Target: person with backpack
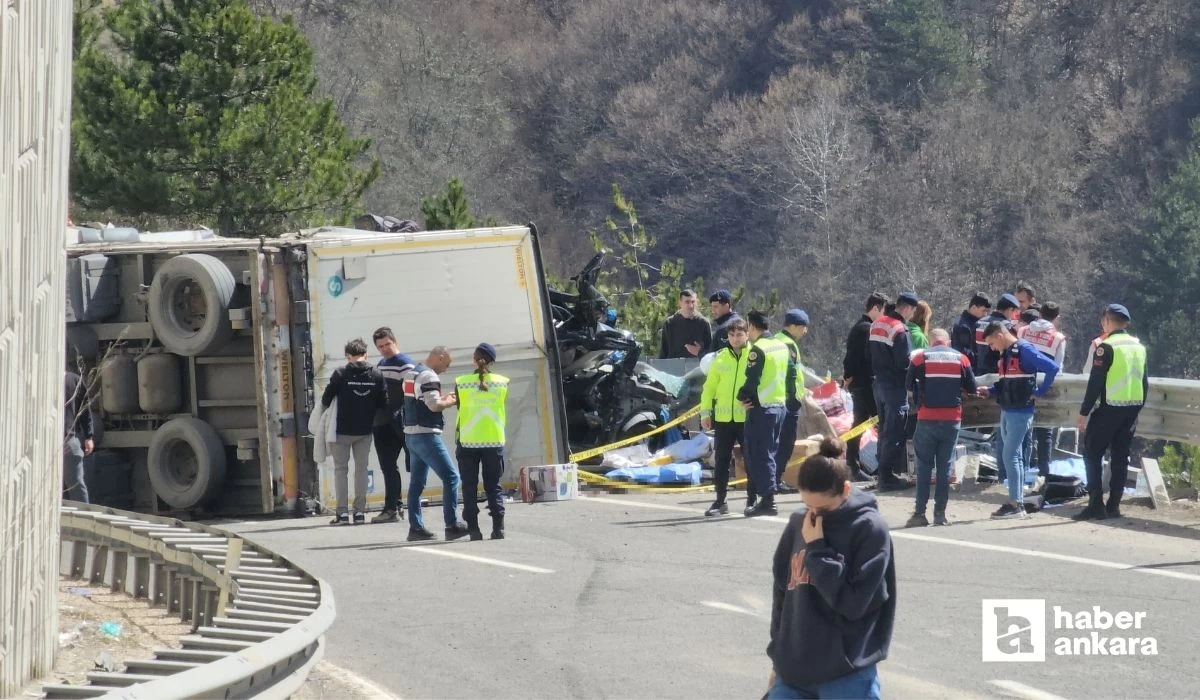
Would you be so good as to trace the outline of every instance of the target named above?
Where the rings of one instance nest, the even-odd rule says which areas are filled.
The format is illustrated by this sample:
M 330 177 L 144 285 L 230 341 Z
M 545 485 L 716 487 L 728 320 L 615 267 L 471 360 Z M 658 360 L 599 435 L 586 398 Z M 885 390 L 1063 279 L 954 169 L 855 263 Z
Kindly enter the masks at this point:
M 463 491 L 463 514 L 472 542 L 484 539 L 478 523 L 479 508 L 476 497 L 481 469 L 488 508 L 493 524 L 491 539 L 505 539 L 505 509 L 500 481 L 504 470 L 504 448 L 506 440 L 506 401 L 509 384 L 509 378 L 491 371 L 497 357 L 496 349 L 489 343 L 480 343 L 473 353 L 474 373 L 460 376 L 456 381 L 456 393 L 458 409 L 456 433 L 456 455 Z
M 877 664 L 887 658 L 896 612 L 896 580 L 893 545 L 874 496 L 852 487 L 848 465 L 841 459 L 846 446 L 840 440 L 824 438 L 817 454 L 806 459 L 799 468 L 797 483 L 805 507 L 792 513 L 782 534 L 773 559 L 773 592 L 768 655 L 772 663 L 767 699 L 834 698 L 873 699 L 881 697 Z

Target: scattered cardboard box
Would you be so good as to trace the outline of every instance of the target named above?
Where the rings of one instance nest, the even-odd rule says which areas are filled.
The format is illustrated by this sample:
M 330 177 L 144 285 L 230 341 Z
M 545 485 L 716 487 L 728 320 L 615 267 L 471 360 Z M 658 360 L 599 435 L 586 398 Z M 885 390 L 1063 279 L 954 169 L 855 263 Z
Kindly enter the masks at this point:
M 526 467 L 521 468 L 519 474 L 522 500 L 526 503 L 572 500 L 578 498 L 579 490 L 577 468 L 576 464 L 550 465 Z

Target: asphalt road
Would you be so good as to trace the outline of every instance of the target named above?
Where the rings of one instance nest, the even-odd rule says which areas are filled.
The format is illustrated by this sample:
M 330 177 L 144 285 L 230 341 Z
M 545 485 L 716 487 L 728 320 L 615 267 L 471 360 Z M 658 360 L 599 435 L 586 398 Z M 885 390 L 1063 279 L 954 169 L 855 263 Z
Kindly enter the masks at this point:
M 509 506 L 507 541 L 405 543 L 406 524 L 330 528 L 325 517 L 226 524 L 330 582 L 336 597 L 338 618 L 328 637 L 328 659 L 402 698 L 701 698 L 761 697 L 770 667 L 765 655 L 770 611 L 770 561 L 781 530 L 799 497 L 783 498 L 780 518 L 702 517 L 711 493 L 639 494 L 589 496 L 573 502 Z M 880 665 L 884 698 L 1169 698 L 1194 696 L 1195 630 L 1200 622 L 1200 512 L 1176 513 L 1173 523 L 1155 522 L 1146 508 L 1126 507 L 1128 517 L 1116 525 L 1074 523 L 1065 517 L 1076 509 L 1044 512 L 1024 521 L 990 521 L 986 516 L 1003 497 L 996 491 L 955 496 L 949 512 L 958 522 L 950 528 L 900 530 L 911 508 L 911 493 L 881 496 L 881 508 L 894 533 L 898 575 L 898 617 L 889 658 Z M 1046 599 L 1049 648 L 1045 662 L 985 663 L 981 658 L 984 598 Z M 1054 605 L 1073 612 L 1098 606 L 1109 612 L 1146 612 L 1141 630 L 1100 632 L 1103 636 L 1155 637 L 1156 656 L 1060 656 L 1053 652 L 1055 638 L 1091 633 L 1052 630 Z

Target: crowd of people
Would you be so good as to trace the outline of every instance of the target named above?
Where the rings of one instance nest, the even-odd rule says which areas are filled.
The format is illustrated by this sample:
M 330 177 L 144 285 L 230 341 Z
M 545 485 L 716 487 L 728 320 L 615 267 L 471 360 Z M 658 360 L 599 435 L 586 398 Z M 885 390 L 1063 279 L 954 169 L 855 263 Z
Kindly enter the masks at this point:
M 1042 477 L 1047 476 L 1056 429 L 1033 427 L 1037 399 L 1049 391 L 1065 362 L 1067 337 L 1059 330 L 1060 305 L 1036 300 L 1034 288 L 1023 281 L 993 303 L 986 293 L 974 293 L 952 328 L 932 328 L 932 307 L 911 292 L 891 298 L 873 292 L 847 337 L 841 384 L 851 396 L 855 425 L 879 416 L 877 458 L 873 478 L 860 458 L 860 437 L 848 441 L 846 459 L 851 480 L 891 491 L 916 487 L 916 503 L 909 526 L 927 525 L 930 482 L 934 483 L 933 526 L 950 524 L 946 513 L 950 469 L 959 435 L 964 396 L 994 397 L 1002 412 L 994 435 L 998 482 L 1007 486 L 1008 500 L 992 517 L 1025 517 L 1025 469 L 1035 466 Z M 710 295 L 711 323 L 698 313 L 696 293 L 688 288 L 679 294 L 679 310 L 662 325 L 660 358 L 713 356 L 701 400 L 702 426 L 714 434 L 716 498 L 705 515 L 728 514 L 727 495 L 734 444 L 743 447 L 748 481 L 745 516 L 776 514 L 775 494 L 796 492 L 782 477 L 792 454 L 805 390 L 799 346 L 811 323 L 807 312 L 797 308 L 786 311 L 780 332 L 770 334 L 770 320 L 759 311 L 739 316 L 726 289 Z M 1083 436 L 1090 499 L 1080 518 L 1118 517 L 1136 419 L 1146 395 L 1145 348 L 1126 331 L 1132 317 L 1125 306 L 1112 303 L 1100 315 L 1101 334 L 1090 343 L 1084 370 L 1091 375 L 1077 425 Z M 1112 449 L 1108 501 L 1104 502 L 1101 480 L 1103 454 Z M 916 480 L 910 478 L 908 442 L 916 459 Z M 980 379 L 996 377 L 985 386 Z
M 333 459 L 336 508 L 331 525 L 365 524 L 369 453 L 373 442 L 384 480 L 385 498 L 382 511 L 372 518 L 372 523 L 399 522 L 406 516 L 400 498 L 402 485 L 398 462 L 402 450 L 411 476 L 407 497 L 408 541 L 424 541 L 436 538 L 424 525 L 421 501 L 430 469 L 443 483 L 442 506 L 446 539 L 482 540 L 476 495 L 481 477 L 492 522 L 491 540 L 505 538 L 505 512 L 501 480 L 503 474 L 508 378 L 492 371 L 498 355 L 492 344 L 480 343 L 473 352 L 474 372 L 458 376 L 453 392 L 444 393 L 440 376 L 452 366 L 451 352 L 441 345 L 432 349 L 422 364 L 400 352 L 393 330 L 383 326 L 373 333 L 373 342 L 382 359 L 374 366 L 367 361 L 367 345 L 359 338 L 345 345 L 346 365 L 334 370 L 320 400 L 321 410 L 314 415 L 314 433 Z M 445 411 L 456 407 L 456 458 L 452 458 L 441 436 L 445 426 Z M 348 501 L 348 475 L 352 459 L 355 473 L 355 497 L 352 510 Z M 457 518 L 459 484 L 463 493 L 462 522 Z

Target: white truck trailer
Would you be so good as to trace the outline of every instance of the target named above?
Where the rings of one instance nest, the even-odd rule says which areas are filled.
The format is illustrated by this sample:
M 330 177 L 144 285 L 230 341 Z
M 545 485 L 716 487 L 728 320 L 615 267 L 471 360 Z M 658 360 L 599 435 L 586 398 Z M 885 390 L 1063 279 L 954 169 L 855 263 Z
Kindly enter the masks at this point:
M 520 467 L 565 462 L 567 446 L 557 358 L 536 229 L 531 225 L 412 233 L 378 233 L 345 228 L 323 228 L 270 238 L 223 238 L 195 231 L 145 235 L 128 229 L 73 229 L 68 238 L 68 357 L 80 358 L 93 395 L 97 453 L 89 460 L 88 481 L 94 501 L 147 512 L 172 512 L 196 517 L 259 514 L 295 510 L 305 497 L 333 505 L 332 465 L 315 465 L 307 421 L 332 371 L 344 362 L 343 345 L 361 336 L 374 353 L 370 334 L 381 325 L 394 329 L 402 351 L 419 361 L 436 345 L 448 346 L 456 360 L 443 381 L 470 370 L 471 351 L 481 341 L 498 348 L 497 371 L 511 377 L 506 486 L 515 488 Z M 383 480 L 373 453 L 367 502 L 377 504 L 383 500 Z M 425 492 L 437 496 L 441 487 L 433 474 Z M 444 439 L 453 448 L 453 412 Z

